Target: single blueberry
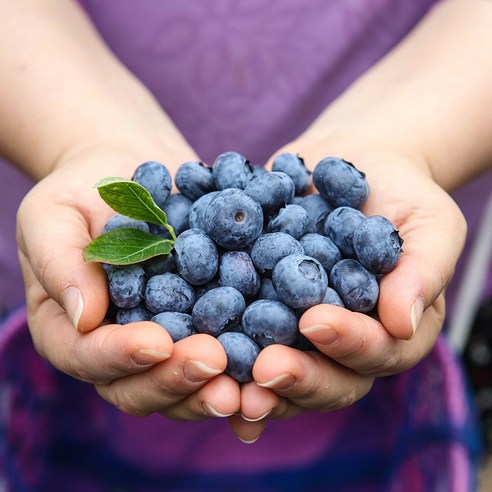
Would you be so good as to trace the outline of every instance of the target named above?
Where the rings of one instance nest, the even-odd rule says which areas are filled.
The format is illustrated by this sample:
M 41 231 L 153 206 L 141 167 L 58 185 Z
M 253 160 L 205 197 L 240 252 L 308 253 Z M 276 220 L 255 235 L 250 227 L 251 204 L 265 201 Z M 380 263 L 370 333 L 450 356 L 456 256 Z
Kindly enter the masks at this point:
M 353 245 L 357 258 L 362 265 L 373 273 L 382 274 L 390 272 L 398 263 L 402 250 L 403 241 L 392 222 L 383 216 L 376 215 L 367 217 L 358 227 L 355 231 L 353 237 Z
M 346 308 L 352 311 L 365 313 L 369 312 L 376 306 L 379 294 L 379 288 L 378 283 L 374 275 L 362 266 L 357 260 L 351 259 L 343 259 L 334 266 L 330 273 L 330 283 L 333 289 L 340 295 Z
M 173 228 L 177 236 L 189 228 L 189 215 L 190 209 L 193 203 L 189 198 L 180 193 L 175 193 L 169 197 L 166 204 L 163 209 L 167 217 L 167 221 Z
M 107 273 L 109 281 L 109 291 L 111 300 L 117 307 L 126 309 L 133 308 L 139 305 L 143 297 L 147 279 L 143 268 L 137 264 L 122 266 L 114 266 L 108 269 Z
M 195 303 L 199 299 L 207 292 L 211 290 L 222 286 L 220 284 L 217 279 L 215 279 L 203 285 L 199 286 L 198 285 L 195 289 L 196 298 L 195 296 Z
M 149 226 L 145 221 L 133 219 L 129 217 L 124 216 L 120 214 L 114 214 L 108 221 L 105 225 L 101 233 L 102 234 L 118 229 L 127 228 L 139 229 L 145 232 L 149 232 Z
M 147 321 L 151 320 L 152 314 L 143 304 L 139 304 L 139 305 L 133 308 L 125 309 L 119 309 L 116 314 L 115 322 L 118 324 L 123 325 L 136 322 Z
M 250 179 L 255 179 L 269 172 L 264 168 L 264 167 L 256 165 L 252 166 L 253 171 L 252 172 L 252 178 Z
M 355 258 L 356 256 L 353 246 L 353 236 L 356 229 L 364 220 L 365 216 L 362 212 L 351 207 L 338 207 L 328 214 L 324 223 L 324 234 L 332 240 L 337 246 L 345 257 L 351 258 Z
M 189 336 L 193 333 L 193 325 L 191 316 L 189 314 L 178 312 L 162 312 L 152 317 L 151 321 L 152 321 L 162 326 L 169 334 L 174 342 L 176 342 Z
M 244 190 L 247 193 L 257 200 L 261 206 L 266 218 L 277 212 L 282 207 L 291 201 L 294 195 L 294 184 L 292 180 L 287 174 L 279 172 L 268 172 L 250 181 Z
M 277 301 L 281 302 L 281 301 L 274 288 L 270 277 L 262 277 L 261 282 L 261 286 L 260 291 L 258 295 L 258 299 L 270 300 Z
M 246 307 L 241 322 L 244 333 L 256 342 L 259 346 L 263 348 L 269 345 L 276 344 L 291 345 L 296 341 L 298 330 L 298 325 L 297 318 L 293 310 L 281 302 L 269 300 L 257 300 Z
M 206 232 L 201 229 L 189 229 L 177 237 L 172 253 L 178 273 L 191 285 L 202 285 L 207 283 L 213 279 L 217 273 L 218 269 L 219 261 L 217 248 L 214 242 Z
M 315 186 L 319 192 L 333 207 L 348 206 L 355 208 L 360 209 L 367 199 L 369 194 L 369 187 L 364 173 L 360 171 L 352 164 L 340 158 L 332 157 L 327 157 L 319 162 L 316 166 L 313 172 L 313 181 Z
M 248 194 L 241 190 L 237 189 L 227 189 L 220 192 L 212 198 L 205 211 L 204 221 L 205 229 L 215 242 L 226 249 L 235 250 L 241 249 L 253 243 L 262 232 L 263 224 L 263 213 L 260 204 Z
M 340 251 L 330 238 L 316 233 L 310 233 L 300 237 L 299 242 L 303 247 L 305 255 L 318 259 L 328 274 L 334 264 L 342 259 L 342 255 Z
M 253 245 L 251 251 L 251 257 L 256 268 L 260 273 L 270 277 L 272 271 L 275 266 L 282 258 L 295 253 L 304 253 L 303 247 L 295 238 L 284 232 L 278 232 L 274 233 L 267 233 L 260 236 Z
M 222 190 L 230 188 L 244 189 L 251 179 L 253 171 L 252 167 L 247 159 L 237 152 L 230 151 L 220 154 L 213 163 L 212 173 L 217 190 Z
M 319 261 L 314 258 L 301 254 L 294 254 L 285 257 L 278 262 L 274 268 L 272 274 L 272 282 L 275 290 L 282 302 L 295 309 L 302 308 L 308 308 L 317 304 L 321 303 L 325 295 L 328 284 L 327 274 Z
M 238 331 L 240 327 L 240 319 L 246 307 L 245 299 L 239 291 L 231 287 L 218 287 L 207 292 L 194 304 L 192 311 L 192 318 L 195 328 L 201 333 L 209 334 L 216 337 L 225 332 L 230 331 Z
M 147 283 L 145 294 L 145 302 L 148 309 L 155 314 L 166 311 L 189 312 L 195 301 L 195 294 L 192 286 L 177 274 L 165 273 L 150 278 Z
M 246 383 L 252 381 L 252 369 L 261 349 L 248 337 L 241 333 L 228 332 L 220 335 L 217 339 L 223 347 L 227 357 L 227 365 L 225 373 L 235 380 L 240 383 Z
M 306 167 L 303 159 L 297 155 L 290 153 L 282 153 L 275 158 L 272 164 L 272 171 L 277 172 L 275 171 L 283 172 L 291 178 L 295 187 L 295 195 L 302 195 L 308 188 L 311 182 L 311 172 Z
M 249 255 L 244 251 L 227 251 L 220 257 L 219 272 L 219 279 L 220 285 L 233 287 L 239 291 L 244 297 L 248 299 L 252 298 L 258 294 L 261 284 L 260 278 Z
M 328 304 L 338 306 L 344 308 L 345 308 L 345 305 L 342 299 L 336 291 L 332 288 L 328 287 L 324 298 L 323 299 L 321 304 Z
M 162 209 L 165 205 L 171 193 L 172 185 L 172 178 L 166 167 L 161 163 L 154 161 L 149 161 L 138 166 L 133 175 L 132 180 L 137 183 L 146 188 L 152 197 L 155 203 Z
M 166 273 L 177 273 L 176 267 L 172 253 L 165 255 L 161 255 L 153 257 L 145 261 L 141 264 L 145 271 L 148 277 L 150 277 L 161 274 Z
M 204 195 L 195 201 L 191 206 L 189 212 L 189 228 L 196 228 L 205 229 L 204 221 L 204 217 L 206 208 L 210 202 L 219 192 L 218 191 L 214 191 Z
M 206 166 L 201 162 L 194 161 L 184 163 L 177 169 L 175 177 L 175 184 L 181 193 L 193 201 L 195 201 L 202 196 L 215 190 L 215 184 L 211 168 Z
M 277 214 L 270 219 L 267 226 L 267 231 L 271 233 L 274 232 L 283 232 L 289 234 L 297 240 L 307 232 L 309 225 L 309 218 L 307 212 L 302 206 L 294 204 L 289 204 L 279 210 Z
M 323 228 L 326 217 L 333 209 L 329 203 L 319 194 L 311 194 L 301 197 L 299 202 L 297 204 L 303 207 L 308 214 L 309 220 L 308 232 L 324 234 Z

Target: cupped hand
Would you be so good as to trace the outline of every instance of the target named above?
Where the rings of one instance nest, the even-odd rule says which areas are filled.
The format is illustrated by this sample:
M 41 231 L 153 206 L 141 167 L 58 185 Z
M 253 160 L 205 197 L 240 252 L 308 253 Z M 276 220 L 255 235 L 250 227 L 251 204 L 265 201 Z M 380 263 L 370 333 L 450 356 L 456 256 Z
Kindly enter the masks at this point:
M 128 413 L 141 416 L 157 412 L 175 419 L 194 419 L 229 415 L 239 410 L 240 394 L 238 384 L 223 374 L 226 364 L 225 353 L 217 340 L 205 335 L 198 335 L 174 344 L 167 332 L 155 323 L 145 322 L 123 325 L 108 324 L 105 318 L 109 301 L 106 275 L 101 265 L 83 262 L 82 249 L 98 235 L 113 212 L 100 198 L 94 186 L 100 179 L 110 176 L 130 178 L 138 165 L 153 156 L 104 148 L 80 152 L 60 162 L 50 174 L 36 185 L 25 198 L 18 211 L 18 233 L 19 255 L 25 281 L 29 328 L 37 351 L 62 372 L 94 385 L 101 396 L 117 407 Z M 197 158 L 185 151 L 170 156 L 166 164 L 170 170 L 185 161 Z
M 396 268 L 382 278 L 376 316 L 353 312 L 336 306 L 320 305 L 312 307 L 300 319 L 299 330 L 319 349 L 320 353 L 298 351 L 288 347 L 272 346 L 263 350 L 255 363 L 253 374 L 256 382 L 242 388 L 241 411 L 243 416 L 250 419 L 264 417 L 257 424 L 256 433 L 260 434 L 268 418 L 286 418 L 308 409 L 324 411 L 347 406 L 357 401 L 369 391 L 375 377 L 399 373 L 415 365 L 431 351 L 443 325 L 445 314 L 445 288 L 452 275 L 466 237 L 466 223 L 456 204 L 433 180 L 431 171 L 425 160 L 397 153 L 353 150 L 349 144 L 341 148 L 321 142 L 300 140 L 278 151 L 298 153 L 311 169 L 323 158 L 331 155 L 345 158 L 365 173 L 372 193 L 362 211 L 367 215 L 384 215 L 394 223 L 404 241 L 404 251 Z M 232 423 L 234 430 L 242 430 L 245 420 L 235 417 Z M 269 397 L 265 399 L 265 389 L 270 390 Z

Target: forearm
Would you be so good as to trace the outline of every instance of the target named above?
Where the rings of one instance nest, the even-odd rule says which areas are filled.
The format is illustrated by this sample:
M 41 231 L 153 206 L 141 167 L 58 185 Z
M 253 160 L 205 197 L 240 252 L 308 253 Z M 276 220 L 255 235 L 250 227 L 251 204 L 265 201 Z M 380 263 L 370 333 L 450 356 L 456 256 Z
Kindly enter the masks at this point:
M 391 153 L 404 153 L 416 162 L 429 167 L 436 181 L 449 192 L 492 165 L 492 64 L 492 2 L 485 0 L 449 0 L 436 7 L 406 39 L 355 83 L 322 114 L 301 138 L 327 141 L 336 151 L 362 155 L 367 151 Z
M 182 155 L 184 159 L 193 157 L 193 152 L 150 94 L 105 46 L 79 7 L 72 0 L 0 0 L 0 17 L 2 21 L 0 40 L 2 55 L 0 59 L 0 152 L 37 180 L 46 176 L 57 162 L 73 154 L 94 147 L 110 147 L 134 153 L 133 158 L 143 160 L 151 158 L 156 159 L 167 152 Z

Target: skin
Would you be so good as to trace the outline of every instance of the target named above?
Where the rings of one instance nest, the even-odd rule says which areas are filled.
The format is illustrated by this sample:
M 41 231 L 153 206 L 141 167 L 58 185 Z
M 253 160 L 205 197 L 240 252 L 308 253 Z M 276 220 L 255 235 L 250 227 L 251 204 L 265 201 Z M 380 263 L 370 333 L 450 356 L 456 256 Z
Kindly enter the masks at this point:
M 218 341 L 206 335 L 196 335 L 173 344 L 167 333 L 154 323 L 120 326 L 103 323 L 108 301 L 105 276 L 101 266 L 83 263 L 81 250 L 97 236 L 112 213 L 93 189 L 94 183 L 107 176 L 131 177 L 136 164 L 151 159 L 164 162 L 173 175 L 181 163 L 199 158 L 146 89 L 112 55 L 74 2 L 49 0 L 0 0 L 2 56 L 0 60 L 0 116 L 0 152 L 38 182 L 22 203 L 18 213 L 19 254 L 25 281 L 30 332 L 37 351 L 63 372 L 94 385 L 103 398 L 128 414 L 143 416 L 155 412 L 180 421 L 229 416 L 232 429 L 245 443 L 257 440 L 270 418 L 285 419 L 309 409 L 325 411 L 350 405 L 369 392 L 375 377 L 403 372 L 430 352 L 443 324 L 445 313 L 444 293 L 464 243 L 467 228 L 462 214 L 447 193 L 485 170 L 492 157 L 492 124 L 490 80 L 492 76 L 492 3 L 486 0 L 449 0 L 433 10 L 413 33 L 323 112 L 304 133 L 271 156 L 289 151 L 301 154 L 311 168 L 326 155 L 340 155 L 366 172 L 372 192 L 363 212 L 384 215 L 395 223 L 405 241 L 405 253 L 396 269 L 382 280 L 378 320 L 328 304 L 311 308 L 301 318 L 300 329 L 324 354 L 304 353 L 282 346 L 270 346 L 261 353 L 253 370 L 255 381 L 241 386 L 223 374 L 227 359 Z

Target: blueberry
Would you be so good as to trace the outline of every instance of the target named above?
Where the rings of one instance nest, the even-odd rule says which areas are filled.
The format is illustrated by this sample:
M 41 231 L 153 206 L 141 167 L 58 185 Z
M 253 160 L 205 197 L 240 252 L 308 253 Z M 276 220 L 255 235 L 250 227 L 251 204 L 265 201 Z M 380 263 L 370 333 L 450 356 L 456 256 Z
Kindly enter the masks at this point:
M 205 229 L 204 221 L 204 217 L 206 208 L 214 196 L 215 196 L 220 192 L 214 191 L 204 195 L 195 201 L 191 206 L 189 212 L 189 228 L 196 228 Z
M 217 248 L 212 239 L 201 229 L 189 229 L 178 236 L 172 252 L 178 273 L 191 285 L 201 285 L 205 284 L 213 279 L 217 273 L 219 262 Z
M 281 302 L 269 300 L 257 300 L 248 306 L 245 310 L 241 322 L 244 334 L 250 337 L 262 348 L 272 344 L 279 344 L 290 345 L 294 343 L 297 337 L 298 329 L 297 318 L 294 311 Z
M 204 285 L 198 286 L 195 289 L 195 303 L 200 298 L 207 292 L 211 290 L 216 288 L 221 287 L 221 286 L 218 281 L 214 279 Z
M 174 229 L 176 236 L 180 235 L 181 233 L 189 228 L 189 215 L 190 209 L 193 203 L 191 200 L 181 193 L 176 193 L 171 195 L 163 209 L 167 217 L 167 221 Z
M 203 163 L 194 161 L 195 162 L 187 162 L 181 165 L 177 170 L 175 177 L 175 184 L 181 193 L 193 201 L 208 193 L 213 191 L 216 189 L 214 179 L 212 173 L 212 169 L 204 165 Z
M 145 261 L 141 264 L 145 271 L 148 277 L 159 275 L 165 273 L 177 273 L 176 267 L 172 253 L 165 255 L 160 255 L 149 259 Z
M 105 225 L 101 233 L 102 234 L 118 229 L 127 228 L 132 228 L 141 230 L 145 232 L 149 232 L 149 227 L 147 223 L 143 221 L 130 218 L 119 214 L 114 214 L 108 221 Z
M 335 208 L 326 218 L 324 225 L 324 234 L 332 240 L 338 247 L 344 256 L 350 258 L 355 258 L 356 256 L 353 246 L 353 235 L 358 226 L 364 221 L 365 216 L 362 212 L 351 207 L 344 207 Z
M 330 238 L 314 233 L 310 233 L 301 237 L 299 241 L 303 247 L 305 255 L 318 259 L 328 274 L 334 264 L 341 260 L 342 256 L 340 251 Z
M 172 187 L 172 178 L 166 167 L 161 163 L 153 161 L 149 161 L 138 166 L 133 175 L 132 180 L 137 183 L 146 188 L 152 197 L 155 203 L 162 209 L 170 196 Z
M 220 154 L 213 163 L 212 172 L 215 184 L 217 190 L 222 190 L 230 188 L 244 189 L 251 179 L 253 171 L 249 161 L 239 153 L 230 151 Z
M 292 153 L 284 153 L 277 156 L 274 160 L 272 166 L 272 171 L 277 171 L 286 173 L 293 181 L 295 188 L 295 195 L 302 195 L 308 188 L 311 182 L 311 172 L 307 170 L 303 159 Z
M 216 337 L 225 332 L 230 331 L 239 331 L 240 324 L 240 320 L 246 306 L 244 298 L 240 292 L 231 287 L 218 287 L 207 292 L 194 304 L 192 311 L 192 316 L 193 324 L 199 332 L 209 334 Z
M 252 178 L 250 179 L 255 179 L 269 172 L 263 167 L 254 165 L 252 168 L 253 169 L 252 174 Z
M 211 200 L 205 211 L 204 221 L 205 229 L 215 242 L 226 249 L 235 250 L 241 249 L 253 243 L 261 233 L 263 226 L 263 213 L 260 204 L 248 194 L 241 190 L 237 189 L 227 189 L 220 192 L 215 196 Z
M 330 283 L 333 289 L 339 294 L 347 308 L 353 311 L 365 313 L 369 312 L 376 306 L 379 294 L 379 289 L 377 281 L 374 275 L 363 267 L 359 262 L 353 259 L 343 259 L 334 266 L 330 273 Z
M 250 181 L 244 190 L 247 193 L 257 200 L 261 205 L 264 215 L 268 217 L 290 202 L 294 195 L 294 183 L 287 174 L 278 172 L 268 172 Z
M 319 194 L 311 194 L 303 197 L 299 197 L 300 199 L 297 204 L 303 207 L 308 214 L 309 220 L 308 232 L 324 234 L 323 228 L 325 219 L 327 216 L 333 209 L 329 203 Z
M 125 309 L 119 309 L 116 314 L 115 322 L 118 324 L 123 325 L 136 322 L 147 321 L 151 320 L 152 314 L 143 304 L 139 304 L 139 305 L 133 308 Z
M 263 277 L 261 280 L 261 286 L 260 291 L 258 295 L 258 299 L 271 300 L 280 302 L 280 299 L 276 293 L 271 280 L 269 277 Z
M 288 234 L 281 232 L 275 233 L 267 233 L 260 236 L 253 245 L 251 251 L 251 257 L 256 268 L 260 273 L 269 276 L 274 267 L 282 258 L 295 253 L 305 253 L 302 245 L 294 238 Z
M 305 209 L 299 205 L 293 204 L 289 204 L 279 210 L 278 213 L 269 220 L 267 227 L 267 232 L 283 232 L 289 234 L 297 240 L 307 232 L 309 225 L 309 218 Z
M 258 294 L 261 284 L 260 278 L 249 255 L 243 251 L 228 251 L 223 254 L 220 259 L 219 272 L 219 281 L 222 286 L 228 286 L 233 287 L 239 291 L 245 298 L 252 298 Z
M 345 305 L 343 301 L 337 292 L 333 289 L 329 287 L 328 286 L 324 299 L 322 300 L 322 304 L 328 304 L 338 306 L 344 308 L 345 308 Z
M 364 204 L 368 197 L 369 193 L 369 188 L 364 173 L 360 172 L 354 165 L 342 159 L 334 157 L 327 157 L 319 162 L 316 166 L 313 173 L 313 181 L 315 186 L 319 192 L 333 207 L 348 206 L 359 209 Z
M 110 297 L 112 301 L 117 307 L 126 309 L 133 308 L 139 305 L 143 298 L 146 282 L 146 277 L 144 269 L 138 264 L 123 266 L 114 266 L 108 269 L 109 289 Z
M 278 262 L 274 268 L 272 274 L 272 282 L 275 290 L 282 302 L 295 309 L 300 308 L 308 308 L 317 304 L 321 303 L 325 295 L 328 284 L 328 280 L 326 272 L 318 260 L 302 254 L 294 254 L 285 257 Z
M 384 217 L 376 215 L 365 218 L 355 231 L 353 237 L 353 245 L 357 258 L 364 267 L 374 273 L 389 273 L 396 265 L 402 252 L 402 247 L 403 241 L 391 221 Z
M 174 342 L 176 342 L 189 336 L 193 333 L 193 325 L 191 315 L 184 313 L 170 311 L 172 312 L 162 312 L 152 317 L 151 321 L 152 321 L 162 326 L 169 334 Z
M 230 332 L 221 334 L 217 339 L 222 345 L 227 357 L 227 365 L 225 373 L 235 380 L 240 383 L 246 383 L 252 381 L 252 369 L 260 351 L 259 347 L 248 337 L 241 333 Z
M 155 314 L 167 311 L 188 312 L 192 307 L 195 301 L 195 294 L 192 286 L 177 274 L 167 273 L 152 277 L 148 280 L 145 292 L 145 301 L 148 309 Z

